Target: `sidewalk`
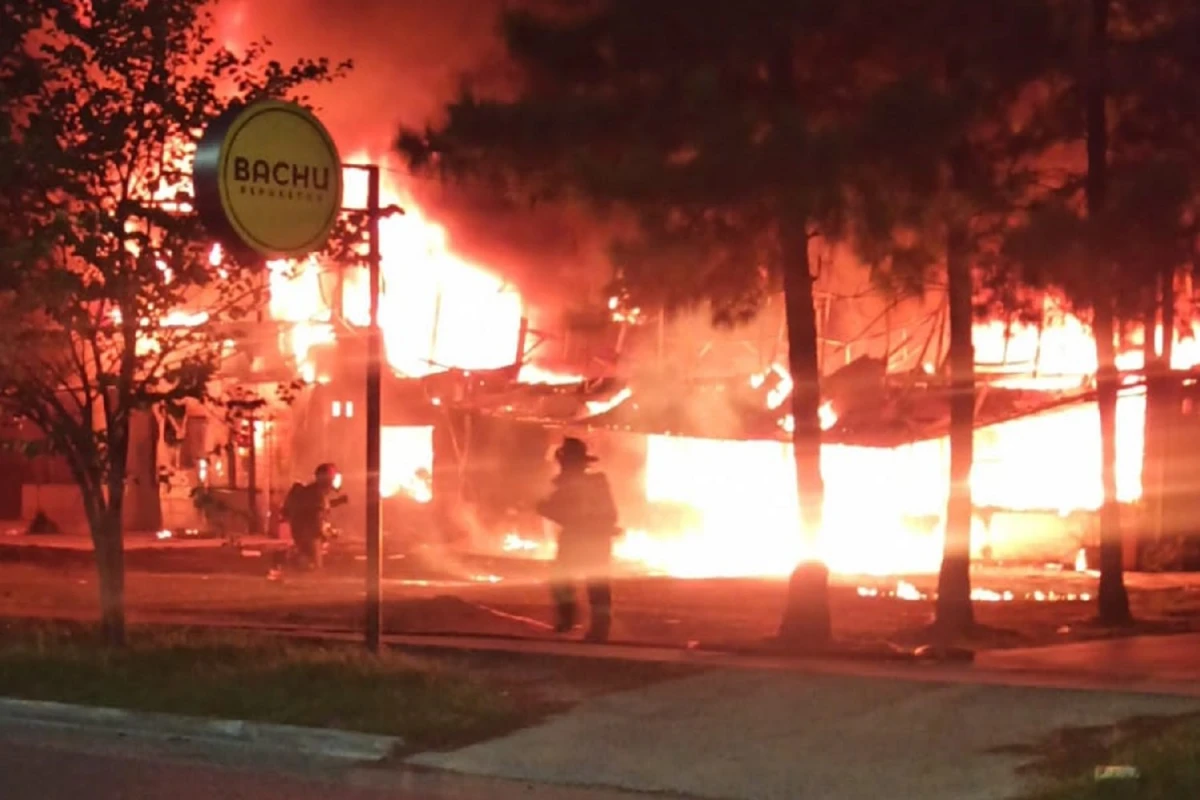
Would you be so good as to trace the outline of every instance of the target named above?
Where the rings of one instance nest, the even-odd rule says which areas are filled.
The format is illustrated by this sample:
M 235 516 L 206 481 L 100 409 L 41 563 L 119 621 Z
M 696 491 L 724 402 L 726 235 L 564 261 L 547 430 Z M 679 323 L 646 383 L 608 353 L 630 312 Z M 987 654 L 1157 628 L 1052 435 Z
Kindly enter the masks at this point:
M 788 800 L 908 797 L 932 800 L 1011 800 L 1035 789 L 1038 780 L 1025 770 L 1039 751 L 1063 729 L 1105 726 L 1136 717 L 1171 717 L 1200 711 L 1200 634 L 1122 639 L 980 654 L 973 665 L 944 665 L 733 655 L 630 647 L 574 645 L 574 650 L 603 657 L 685 661 L 714 667 L 697 676 L 591 701 L 556 719 L 501 739 L 453 752 L 417 755 L 410 763 L 476 776 L 682 794 L 726 800 Z M 522 652 L 564 652 L 573 645 L 555 642 L 521 643 Z M 483 646 L 516 649 L 497 641 Z
M 981 670 L 1038 675 L 1054 675 L 1069 676 L 1083 682 L 1108 681 L 1130 685 L 1154 683 L 1189 686 L 1200 695 L 1200 633 L 1157 636 L 1141 636 L 1065 644 L 1048 647 L 988 651 L 977 655 L 975 665 Z
M 929 683 L 1148 694 L 1200 698 L 1200 633 L 1168 636 L 1147 636 L 1037 648 L 987 651 L 977 654 L 973 664 L 924 661 L 918 659 L 820 656 L 793 656 L 767 653 L 753 654 L 615 643 L 600 645 L 550 639 L 469 636 L 393 635 L 385 637 L 389 644 L 410 649 L 494 651 L 533 655 L 563 656 L 689 664 L 710 668 L 782 671 L 813 675 L 832 675 Z M 305 636 L 301 629 L 274 629 L 286 635 Z M 352 640 L 358 636 L 338 634 L 339 639 Z
M 1200 699 L 991 686 L 953 685 L 877 678 L 721 669 L 665 684 L 590 701 L 560 717 L 500 739 L 452 752 L 417 755 L 409 763 L 467 774 L 537 782 L 674 793 L 724 800 L 875 800 L 888 797 L 933 800 L 1009 800 L 1037 788 L 1035 779 L 1017 771 L 1034 759 L 1015 752 L 1021 746 L 1036 754 L 1038 745 L 1062 729 L 1106 725 L 1134 717 L 1171 716 L 1200 710 Z

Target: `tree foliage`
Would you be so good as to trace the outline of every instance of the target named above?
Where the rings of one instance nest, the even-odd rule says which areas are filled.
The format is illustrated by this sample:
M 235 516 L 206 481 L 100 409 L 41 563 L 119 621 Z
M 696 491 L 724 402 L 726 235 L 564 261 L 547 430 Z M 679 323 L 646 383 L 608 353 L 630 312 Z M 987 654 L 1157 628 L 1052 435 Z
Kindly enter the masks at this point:
M 1172 329 L 1174 275 L 1193 258 L 1198 187 L 1195 163 L 1200 148 L 1197 109 L 1200 62 L 1194 52 L 1200 14 L 1193 4 L 1168 0 L 1146 2 L 1097 0 L 1072 6 L 1066 29 L 1072 41 L 1059 65 L 1045 121 L 1057 152 L 1078 154 L 1064 169 L 1046 168 L 1048 189 L 1005 241 L 1005 254 L 1027 283 L 1060 291 L 1069 303 L 1092 320 L 1096 338 L 1102 450 L 1101 581 L 1099 596 L 1101 619 L 1116 623 L 1127 622 L 1130 612 L 1121 574 L 1125 540 L 1116 492 L 1116 408 L 1119 386 L 1114 357 L 1122 322 L 1146 322 L 1150 344 L 1161 311 L 1164 328 Z M 1150 379 L 1147 401 L 1146 464 L 1156 455 L 1151 419 L 1158 382 Z M 1158 370 L 1149 358 L 1150 378 Z
M 922 295 L 948 262 L 963 266 L 952 278 L 967 305 L 955 311 L 960 372 L 972 373 L 970 338 L 973 276 L 988 278 L 994 302 L 1011 298 L 1011 286 L 998 261 L 985 259 L 1029 181 L 1027 132 L 1009 130 L 1008 117 L 1054 47 L 1044 4 L 1036 0 L 991 3 L 913 2 L 888 3 L 769 0 L 654 5 L 615 0 L 556 18 L 530 13 L 509 14 L 504 25 L 509 51 L 526 70 L 527 84 L 517 101 L 490 101 L 464 91 L 439 129 L 404 133 L 399 143 L 414 165 L 485 177 L 506 190 L 578 194 L 601 208 L 613 205 L 636 211 L 637 230 L 613 246 L 614 292 L 643 307 L 711 304 L 718 322 L 737 322 L 755 315 L 766 296 L 783 288 L 787 306 L 799 492 L 809 534 L 820 528 L 819 389 L 812 274 L 806 251 L 810 237 L 851 243 L 889 295 Z M 951 522 L 970 537 L 969 456 L 954 459 L 967 510 Z M 960 607 L 970 608 L 965 548 L 961 556 Z M 970 416 L 959 419 L 959 436 L 971 440 Z M 972 411 L 972 382 L 958 405 Z
M 557 11 L 507 13 L 502 24 L 509 51 L 526 79 L 517 97 L 495 101 L 464 90 L 438 128 L 403 133 L 398 144 L 413 166 L 483 179 L 514 195 L 581 197 L 596 208 L 632 210 L 636 229 L 613 246 L 614 293 L 644 308 L 711 304 L 719 321 L 734 322 L 754 315 L 768 293 L 786 290 L 802 508 L 821 497 L 814 398 L 819 377 L 811 328 L 812 283 L 806 243 L 812 235 L 851 242 L 890 294 L 920 294 L 946 274 L 954 307 L 952 497 L 960 606 L 968 605 L 969 483 L 974 394 L 972 316 L 979 313 L 1038 314 L 1029 289 L 1062 291 L 1077 307 L 1138 320 L 1194 250 L 1200 115 L 1199 9 L 1184 0 L 1065 2 L 1061 0 L 982 0 L 978 2 L 769 0 L 651 4 L 612 0 L 551 4 Z M 1112 447 L 1106 447 L 1104 541 L 1113 542 Z M 1112 9 L 1103 37 L 1095 35 L 1096 9 Z M 1098 351 L 1102 372 L 1113 370 L 1113 354 Z
M 562 3 L 560 15 L 514 11 L 503 18 L 507 48 L 527 78 L 520 96 L 512 101 L 482 99 L 467 91 L 449 108 L 447 124 L 436 129 L 402 134 L 399 144 L 415 167 L 433 165 L 448 173 L 484 177 L 511 191 L 577 196 L 600 210 L 616 206 L 634 217 L 634 231 L 613 245 L 614 293 L 645 309 L 709 305 L 717 323 L 738 323 L 756 315 L 768 295 L 784 290 L 789 366 L 795 385 L 790 401 L 803 533 L 811 544 L 820 534 L 824 490 L 820 467 L 820 372 L 809 245 L 815 235 L 837 240 L 844 230 L 847 185 L 842 176 L 852 117 L 861 100 L 858 50 L 836 35 L 840 4 L 823 0 L 756 0 L 735 4 L 712 0 L 683 4 L 612 0 L 580 9 L 579 4 Z
M 758 0 L 736 7 L 713 0 L 688 4 L 645 4 L 616 0 L 590 13 L 549 17 L 543 13 L 517 12 L 505 16 L 503 27 L 510 54 L 523 69 L 527 81 L 516 103 L 480 98 L 468 90 L 449 106 L 447 123 L 433 130 L 404 132 L 399 145 L 415 167 L 435 166 L 446 174 L 488 178 L 507 191 L 551 197 L 571 194 L 600 209 L 615 207 L 634 211 L 637 230 L 614 246 L 614 294 L 633 296 L 642 307 L 712 305 L 719 321 L 737 323 L 755 314 L 767 294 L 780 289 L 780 217 L 798 212 L 810 230 L 834 237 L 840 230 L 844 186 L 837 176 L 846 143 L 843 105 L 857 76 L 834 58 L 825 40 L 836 15 L 836 5 L 819 1 Z
M 1039 163 L 1044 190 L 1006 242 L 1010 262 L 1028 285 L 1059 289 L 1068 301 L 1086 313 L 1092 309 L 1099 295 L 1110 296 L 1118 317 L 1128 320 L 1141 319 L 1149 290 L 1165 268 L 1173 270 L 1191 260 L 1198 183 L 1195 156 L 1200 145 L 1200 90 L 1195 79 L 1200 70 L 1192 45 L 1200 31 L 1200 10 L 1175 0 L 1157 0 L 1147 3 L 1112 2 L 1104 59 L 1106 120 L 1105 203 L 1093 216 L 1088 213 L 1085 195 L 1089 172 L 1082 156 L 1088 135 L 1084 97 L 1093 63 L 1086 55 L 1085 7 L 1075 5 L 1072 16 L 1064 21 L 1066 45 L 1051 75 L 1043 119 L 1045 145 L 1067 155 Z M 1096 260 L 1102 254 L 1116 266 L 1110 281 L 1097 281 Z
M 210 381 L 240 335 L 239 324 L 263 302 L 266 283 L 262 264 L 211 260 L 211 240 L 191 210 L 190 162 L 197 140 L 210 120 L 234 104 L 275 97 L 305 103 L 304 87 L 338 77 L 349 66 L 307 59 L 288 66 L 270 59 L 263 42 L 235 54 L 215 44 L 210 14 L 200 0 L 30 0 L 22 4 L 23 32 L 5 23 L 0 98 L 14 127 L 2 141 L 6 163 L 23 165 L 17 180 L 4 182 L 5 241 L 0 268 L 0 395 L 9 411 L 36 423 L 55 453 L 64 457 L 81 491 L 100 566 L 103 622 L 116 642 L 123 635 L 121 533 L 131 415 L 157 405 L 206 398 Z M 38 80 L 14 80 L 35 73 Z
M 863 116 L 855 177 L 872 188 L 854 194 L 862 200 L 853 237 L 860 255 L 875 266 L 876 282 L 893 293 L 929 294 L 932 285 L 945 285 L 949 320 L 948 370 L 950 425 L 950 479 L 943 560 L 938 583 L 936 623 L 941 633 L 962 634 L 973 624 L 969 568 L 972 507 L 971 487 L 976 391 L 973 328 L 976 314 L 1012 310 L 1019 293 L 1013 274 L 997 255 L 1009 219 L 1028 199 L 1036 173 L 1029 161 L 1038 154 L 1043 133 L 1035 122 L 1040 112 L 1031 90 L 1044 78 L 1059 44 L 1049 10 L 1042 0 L 983 0 L 968 4 L 948 2 L 898 2 L 854 20 L 857 33 L 846 33 L 867 44 L 878 75 L 886 76 Z

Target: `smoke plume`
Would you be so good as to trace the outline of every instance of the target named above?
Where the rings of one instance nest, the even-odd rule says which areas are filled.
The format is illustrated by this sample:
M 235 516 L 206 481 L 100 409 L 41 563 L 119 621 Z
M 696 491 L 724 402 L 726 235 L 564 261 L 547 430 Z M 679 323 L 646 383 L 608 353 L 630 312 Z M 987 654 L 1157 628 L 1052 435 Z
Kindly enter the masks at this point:
M 235 48 L 264 37 L 271 42 L 273 56 L 286 63 L 297 58 L 327 57 L 334 61 L 352 59 L 355 66 L 349 78 L 312 91 L 313 100 L 344 156 L 363 152 L 394 170 L 389 176 L 409 192 L 429 218 L 446 227 L 451 247 L 461 256 L 484 267 L 516 286 L 543 324 L 553 324 L 552 313 L 583 301 L 602 301 L 601 291 L 608 278 L 607 234 L 594 218 L 581 210 L 552 205 L 520 206 L 472 185 L 444 185 L 435 179 L 410 176 L 392 146 L 402 126 L 419 128 L 439 121 L 465 78 L 483 92 L 511 90 L 515 79 L 497 30 L 500 14 L 513 0 L 315 0 L 219 0 L 214 5 L 220 40 Z

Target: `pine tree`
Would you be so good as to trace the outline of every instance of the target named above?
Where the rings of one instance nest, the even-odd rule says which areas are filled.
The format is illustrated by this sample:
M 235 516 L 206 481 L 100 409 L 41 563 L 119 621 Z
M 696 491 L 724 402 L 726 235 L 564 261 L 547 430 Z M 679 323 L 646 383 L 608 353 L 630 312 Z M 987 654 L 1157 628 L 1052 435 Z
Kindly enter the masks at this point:
M 721 322 L 744 319 L 757 312 L 769 294 L 783 288 L 793 389 L 791 408 L 801 537 L 814 546 L 821 531 L 824 488 L 820 465 L 820 374 L 810 246 L 813 238 L 841 236 L 847 203 L 841 165 L 847 163 L 847 126 L 859 104 L 859 76 L 837 43 L 838 4 L 816 0 L 750 0 L 737 4 L 714 0 L 681 4 L 616 0 L 576 13 L 577 4 L 561 4 L 562 14 L 510 13 L 503 20 L 509 53 L 527 77 L 522 93 L 511 101 L 484 100 L 466 92 L 450 106 L 444 127 L 401 135 L 400 146 L 415 168 L 435 165 L 446 173 L 493 180 L 509 191 L 538 194 L 566 193 L 601 209 L 616 205 L 636 218 L 638 232 L 614 249 L 617 289 L 645 309 L 657 301 L 669 306 L 710 303 Z M 829 637 L 824 568 L 810 563 L 798 570 L 781 632 L 796 643 Z

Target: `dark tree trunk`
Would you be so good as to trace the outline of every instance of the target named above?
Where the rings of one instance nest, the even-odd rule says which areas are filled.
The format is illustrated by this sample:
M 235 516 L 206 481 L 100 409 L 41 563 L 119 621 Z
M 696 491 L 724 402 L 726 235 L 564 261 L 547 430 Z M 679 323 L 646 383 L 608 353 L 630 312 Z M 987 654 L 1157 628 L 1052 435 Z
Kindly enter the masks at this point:
M 975 362 L 973 342 L 974 298 L 969 217 L 959 209 L 966 194 L 970 164 L 970 150 L 966 141 L 957 141 L 948 152 L 948 189 L 951 211 L 947 217 L 946 246 L 947 286 L 949 313 L 949 438 L 950 454 L 948 494 L 942 562 L 940 567 L 935 612 L 935 626 L 942 635 L 953 636 L 967 632 L 974 624 L 970 579 L 970 545 L 973 504 L 970 482 L 974 450 L 975 406 Z M 962 76 L 969 56 L 962 47 L 952 47 L 945 58 L 945 74 L 948 95 L 952 97 L 960 93 Z
M 261 518 L 259 514 L 257 446 L 257 420 L 254 416 L 250 418 L 250 442 L 248 450 L 247 477 L 247 508 L 249 513 L 248 522 L 248 533 L 257 535 L 261 532 Z
M 128 414 L 114 413 L 110 408 L 106 414 L 107 450 L 104 454 L 106 462 L 105 488 L 103 502 L 92 503 L 93 514 L 91 524 L 99 580 L 102 633 L 107 644 L 113 647 L 123 647 L 126 639 L 125 600 L 125 567 L 123 543 L 126 490 L 128 475 L 131 423 Z M 126 378 L 132 367 L 129 354 L 133 352 L 134 343 L 131 336 L 127 336 L 126 345 L 129 349 L 124 355 L 123 374 Z
M 781 239 L 783 252 L 785 307 L 788 337 L 789 369 L 794 385 L 790 406 L 794 419 L 793 445 L 802 538 L 810 559 L 798 567 L 789 586 L 789 594 L 781 629 L 781 638 L 793 643 L 813 644 L 829 640 L 831 627 L 828 603 L 827 569 L 815 561 L 823 520 L 824 486 L 821 469 L 820 374 L 815 306 L 807 230 L 801 217 L 782 221 Z
M 101 627 L 104 640 L 109 646 L 120 647 L 125 644 L 125 571 L 121 511 L 110 504 L 97 518 L 91 521 L 92 535 L 98 575 Z
M 158 478 L 157 454 L 159 435 L 159 424 L 154 414 L 148 411 L 137 411 L 130 414 L 129 454 L 127 460 L 127 479 L 123 523 L 127 529 L 138 531 L 157 531 L 163 527 L 163 517 Z
M 1097 355 L 1097 392 L 1100 426 L 1103 500 L 1100 515 L 1100 557 L 1099 616 L 1102 623 L 1123 624 L 1131 619 L 1127 594 L 1123 580 L 1123 546 L 1120 513 L 1116 491 L 1116 409 L 1120 380 L 1115 367 L 1115 319 L 1113 291 L 1113 270 L 1109 265 L 1095 283 L 1094 326 Z M 1087 126 L 1087 207 L 1093 242 L 1093 251 L 1101 260 L 1106 257 L 1099 245 L 1099 233 L 1106 207 L 1108 138 L 1106 105 L 1107 91 L 1107 51 L 1110 0 L 1092 0 L 1089 69 L 1086 102 Z
M 1097 303 L 1094 323 L 1097 346 L 1098 371 L 1097 376 L 1097 398 L 1100 421 L 1103 502 L 1100 513 L 1100 562 L 1099 611 L 1100 620 L 1107 624 L 1124 624 L 1131 620 L 1128 598 L 1123 578 L 1123 544 L 1121 514 L 1117 498 L 1116 473 L 1116 414 L 1119 386 L 1119 377 L 1115 367 L 1114 322 L 1112 306 L 1107 303 Z
M 970 580 L 970 543 L 972 511 L 973 507 L 970 480 L 973 458 L 975 411 L 975 379 L 973 337 L 973 289 L 967 229 L 963 221 L 955 221 L 951 226 L 947 240 L 947 265 L 950 327 L 949 363 L 950 367 L 950 479 L 943 558 L 939 575 L 936 608 L 936 625 L 942 633 L 954 634 L 964 632 L 974 625 Z
M 820 382 L 820 369 L 817 356 L 818 342 L 812 278 L 810 268 L 807 236 L 802 232 L 790 243 L 785 276 L 785 297 L 789 352 L 789 368 L 794 384 L 791 400 L 791 408 L 795 421 L 793 440 L 802 531 L 806 547 L 813 548 L 818 544 L 823 524 L 824 483 L 821 471 Z
M 1163 506 L 1165 443 L 1163 410 L 1165 369 L 1160 349 L 1156 345 L 1156 332 L 1160 304 L 1158 287 L 1154 286 L 1148 292 L 1143 317 L 1144 336 L 1143 355 L 1146 390 L 1143 426 L 1143 448 L 1141 478 L 1142 489 L 1139 534 L 1137 540 L 1139 565 L 1146 546 L 1161 540 L 1163 531 Z
M 1165 370 L 1170 371 L 1173 354 L 1173 340 L 1175 328 L 1175 267 L 1166 267 L 1163 272 L 1161 290 L 1162 321 L 1163 337 L 1160 356 Z
M 821 468 L 820 384 L 819 345 L 813 280 L 809 252 L 809 209 L 787 195 L 778 199 L 778 223 L 783 277 L 790 374 L 793 381 L 791 408 L 794 421 L 793 444 L 801 534 L 806 556 L 792 574 L 779 638 L 790 645 L 808 646 L 824 644 L 832 637 L 828 597 L 828 571 L 816 551 L 823 528 L 824 486 Z M 785 128 L 798 96 L 794 70 L 794 46 L 789 32 L 783 30 L 768 65 L 773 92 L 773 115 L 778 126 Z

